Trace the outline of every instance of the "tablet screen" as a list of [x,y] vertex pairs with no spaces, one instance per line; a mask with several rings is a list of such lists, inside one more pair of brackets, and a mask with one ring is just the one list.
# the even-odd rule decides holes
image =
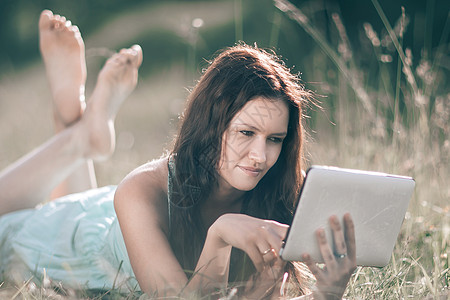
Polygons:
[[357,265],[382,267],[388,264],[415,185],[414,179],[407,177],[382,173],[321,166],[312,166],[308,171],[302,188],[299,202],[296,209],[293,222],[290,228],[280,255],[284,260],[301,261],[302,253],[309,253],[316,262],[323,262],[315,235],[315,231],[319,228],[325,228],[327,239],[332,247],[332,236],[328,220],[331,215],[336,215],[342,221],[344,213],[350,213],[355,225],[356,252]]

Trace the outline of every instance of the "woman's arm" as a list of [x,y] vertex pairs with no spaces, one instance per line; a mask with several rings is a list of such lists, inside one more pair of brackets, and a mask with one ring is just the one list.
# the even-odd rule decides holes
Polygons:
[[[288,226],[272,221],[263,220],[240,214],[224,214],[209,229],[205,245],[196,269],[198,273],[190,283],[202,289],[205,294],[213,288],[226,286],[227,282],[231,246],[241,249],[247,253],[257,269],[257,273],[247,282],[245,293],[242,297],[249,299],[261,299],[265,297],[277,298],[281,295],[280,290],[285,264],[278,256],[279,251]],[[354,227],[351,217],[347,213],[344,217],[344,230],[336,216],[330,217],[330,223],[333,233],[333,248],[327,241],[321,229],[316,232],[319,245],[326,267],[321,270],[307,253],[303,257],[305,262],[317,279],[316,289],[312,295],[308,295],[305,299],[327,300],[332,299],[341,299],[351,276],[356,267],[356,249]],[[342,254],[342,257],[337,257],[336,254]]]
[[190,289],[197,290],[202,294],[207,294],[217,289],[221,289],[226,287],[228,282],[229,266],[232,246],[226,243],[218,237],[213,228],[209,228],[206,239],[194,273],[195,274],[191,279],[189,283]]
[[196,274],[192,279],[188,285],[201,290],[203,294],[211,293],[214,289],[226,287],[227,284],[231,249],[233,247],[240,249],[247,253],[257,269],[257,274],[251,278],[247,284],[245,294],[250,299],[260,299],[264,296],[272,293],[274,287],[281,278],[285,263],[278,256],[282,241],[286,233],[288,226],[277,222],[259,219],[241,214],[224,214],[215,221],[208,231],[207,237],[200,257],[196,269]]
[[150,295],[156,294],[160,296],[178,295],[187,283],[187,278],[182,268],[173,253],[167,238],[168,221],[167,204],[167,159],[149,163],[137,169],[125,178],[118,187],[115,195],[114,204],[132,268],[142,290]]

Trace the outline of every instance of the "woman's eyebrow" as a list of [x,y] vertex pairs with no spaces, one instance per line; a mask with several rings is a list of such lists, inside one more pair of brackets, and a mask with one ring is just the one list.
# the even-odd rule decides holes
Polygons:
[[[246,126],[255,131],[256,131],[260,132],[261,130],[257,127],[244,122],[234,123],[235,126]],[[272,133],[269,135],[274,136],[285,136],[287,135],[287,131],[284,131],[276,133]]]
[[235,125],[238,126],[246,126],[253,130],[257,131],[261,131],[257,126],[251,125],[247,123],[243,122],[236,122]]
[[270,134],[273,136],[282,136],[283,137],[287,135],[287,132],[285,131],[283,132]]

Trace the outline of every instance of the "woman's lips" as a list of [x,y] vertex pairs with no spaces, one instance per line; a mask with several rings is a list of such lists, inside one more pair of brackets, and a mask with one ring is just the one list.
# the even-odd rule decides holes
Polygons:
[[239,166],[240,169],[245,173],[250,176],[255,177],[259,176],[262,171],[263,170],[259,168],[247,167],[243,166]]

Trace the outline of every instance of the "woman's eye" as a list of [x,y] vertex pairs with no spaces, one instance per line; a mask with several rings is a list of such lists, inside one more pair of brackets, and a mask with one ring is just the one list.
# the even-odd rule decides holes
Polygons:
[[274,143],[281,143],[283,142],[283,138],[275,137],[270,137],[269,140]]
[[246,136],[253,136],[253,132],[252,131],[242,130],[239,132]]

